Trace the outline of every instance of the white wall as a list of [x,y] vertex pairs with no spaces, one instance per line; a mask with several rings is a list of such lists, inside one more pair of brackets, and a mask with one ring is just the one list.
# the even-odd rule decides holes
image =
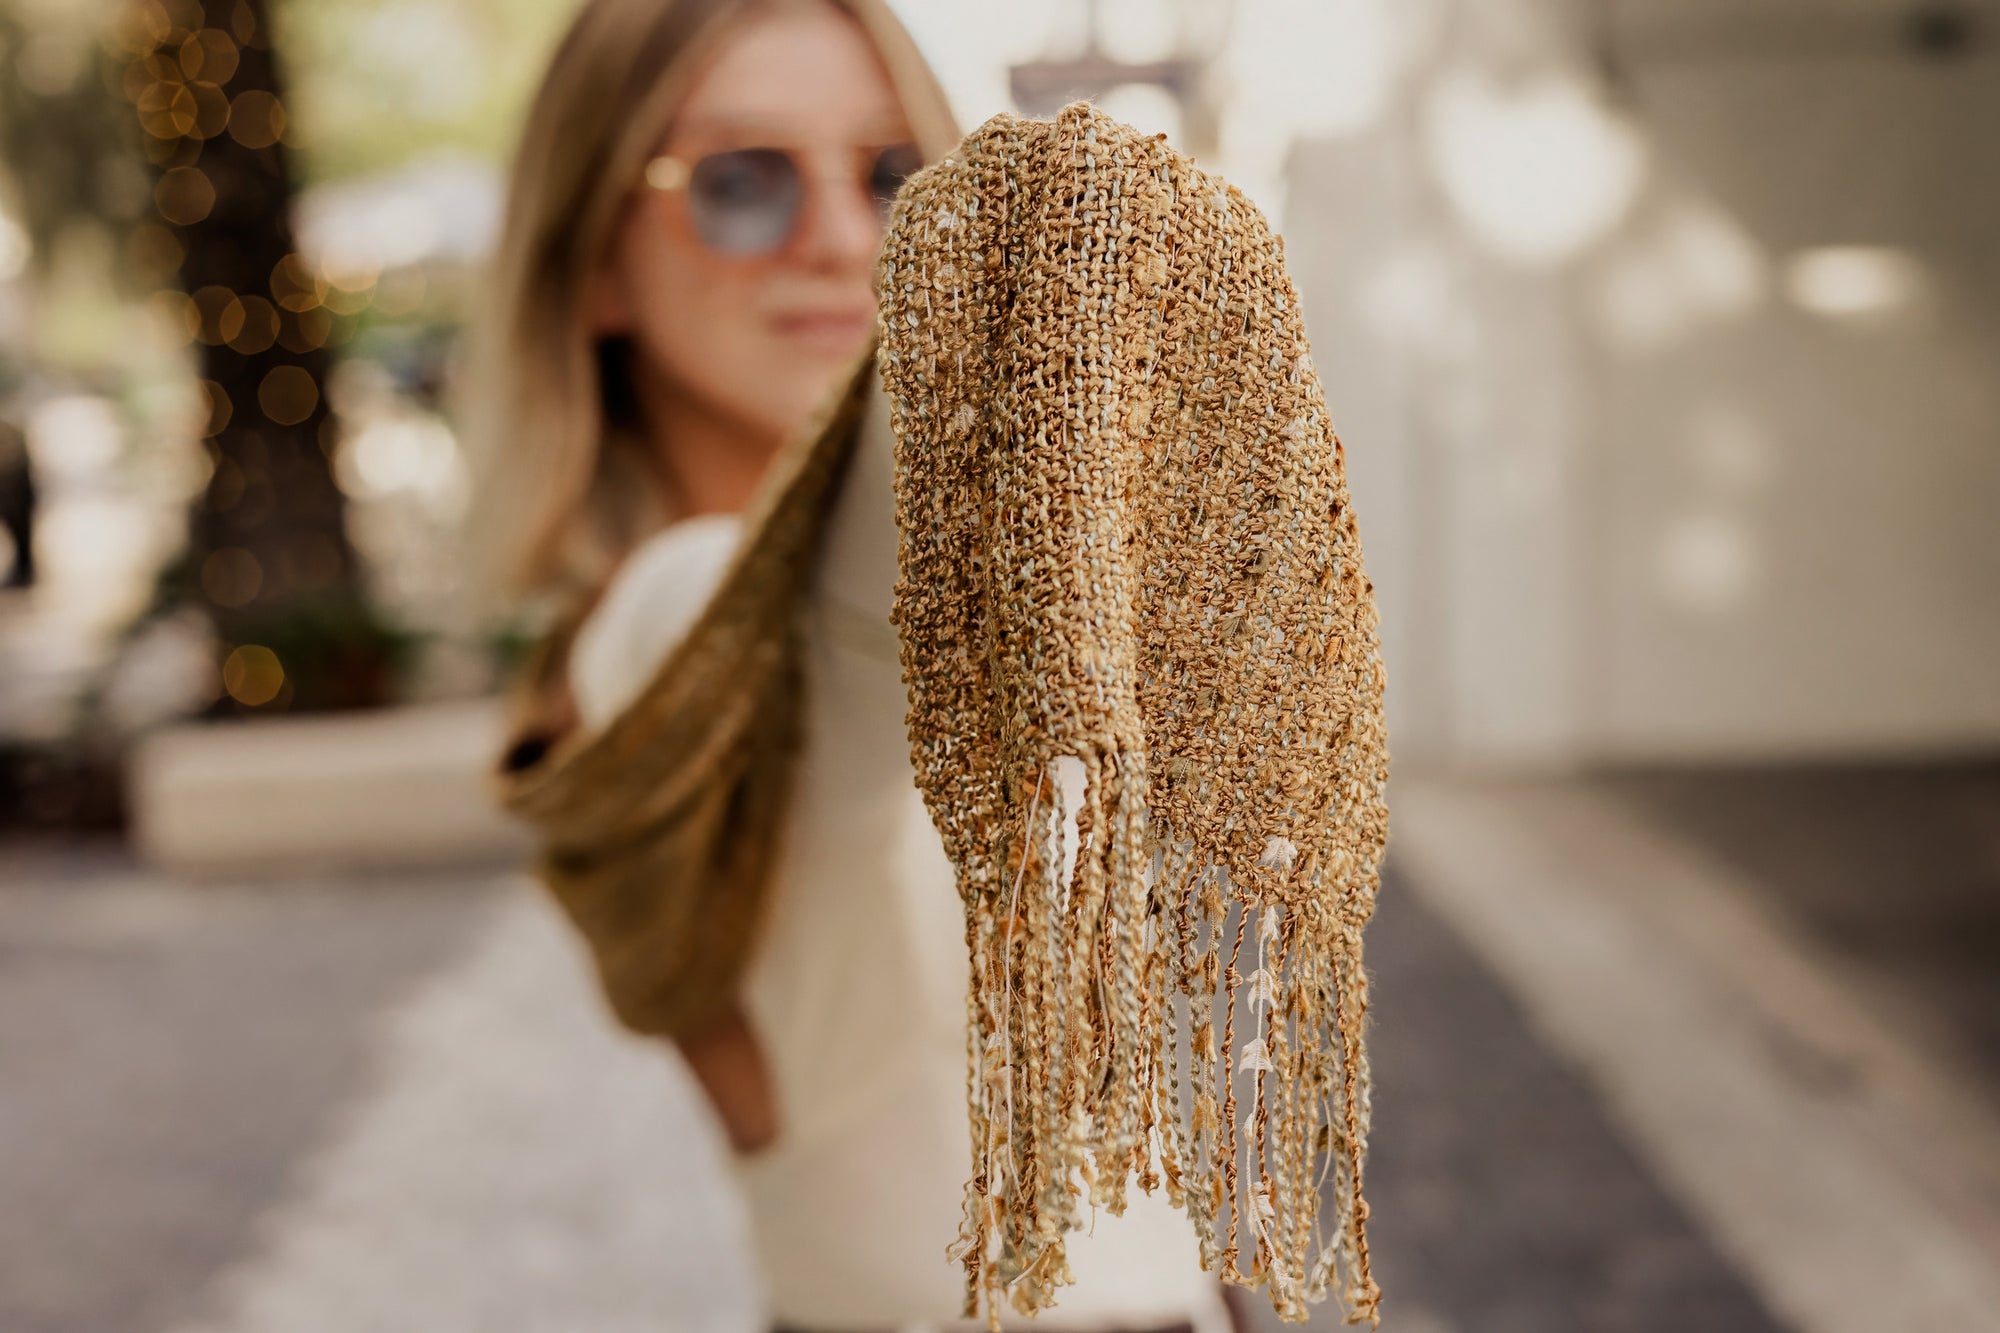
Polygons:
[[[1771,263],[1765,299],[1743,317],[1718,321],[1654,351],[1596,344],[1602,435],[1593,450],[1601,561],[1588,612],[1592,748],[1620,753],[1807,753],[1947,749],[2000,739],[2000,58],[1939,65],[1883,56],[1827,60],[1712,62],[1644,74],[1637,91],[1667,191],[1685,190],[1732,217]],[[1902,309],[1856,325],[1802,311],[1785,298],[1787,263],[1812,246],[1898,247],[1921,264],[1927,289]],[[1686,557],[1711,542],[1714,561],[1740,561],[1737,588],[1671,593],[1661,577],[1678,540]]]
[[[2000,743],[2000,56],[1922,64],[1887,47],[1813,56],[1732,51],[1726,20],[1665,60],[1634,44],[1626,114],[1646,145],[1646,181],[1622,223],[1558,264],[1525,264],[1501,255],[1448,201],[1424,155],[1427,108],[1446,59],[1415,69],[1397,109],[1359,133],[1303,147],[1294,158],[1285,232],[1337,423],[1347,443],[1369,564],[1382,598],[1398,756],[1462,764],[1557,766],[1601,760],[1921,754]],[[1881,319],[1845,322],[1802,311],[1786,297],[1787,263],[1802,250],[1832,245],[1898,247],[1921,266],[1925,293]],[[1439,45],[1457,69],[1487,57],[1506,78],[1587,67],[1553,22]]]

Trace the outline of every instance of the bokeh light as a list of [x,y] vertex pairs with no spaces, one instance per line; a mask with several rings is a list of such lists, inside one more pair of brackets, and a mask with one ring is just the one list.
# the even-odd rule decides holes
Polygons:
[[175,23],[160,0],[136,0],[126,10],[124,16],[131,42],[135,47],[155,46],[166,41],[175,29]]
[[205,405],[205,416],[201,434],[203,438],[211,438],[227,428],[233,415],[233,406],[229,395],[222,386],[211,380],[203,379],[199,385]]
[[244,607],[255,599],[262,587],[264,576],[261,564],[253,553],[241,547],[225,547],[212,552],[204,559],[201,570],[201,581],[204,594],[218,605],[232,609]]
[[191,301],[197,315],[196,336],[203,344],[214,346],[224,344],[232,334],[232,318],[236,327],[240,327],[241,320],[240,305],[235,294],[225,287],[210,285],[199,289],[192,294]]
[[322,268],[328,284],[323,301],[327,309],[337,315],[353,315],[365,310],[372,303],[379,272],[372,266],[360,266],[352,269]]
[[230,120],[230,100],[217,84],[205,81],[188,84],[188,90],[193,98],[195,110],[192,126],[183,132],[194,139],[209,139],[221,133]]
[[260,645],[251,644],[235,647],[225,660],[222,673],[224,687],[232,699],[245,706],[258,707],[270,703],[278,697],[285,683],[285,671],[277,655],[270,649]]
[[309,417],[320,402],[320,386],[304,366],[273,366],[256,389],[256,399],[265,416],[283,426],[294,426]]
[[286,112],[281,102],[270,92],[263,90],[248,90],[238,95],[230,105],[228,127],[229,135],[244,147],[254,149],[268,148],[283,139],[287,126]]
[[238,43],[245,45],[261,44],[265,39],[264,34],[260,33],[255,13],[239,0],[232,8],[229,31]]
[[180,226],[191,226],[204,220],[210,215],[216,200],[216,191],[208,176],[199,167],[177,166],[164,171],[155,189],[155,198],[161,215],[168,221]]
[[226,32],[211,27],[189,34],[179,46],[178,63],[185,78],[189,80],[199,79],[214,85],[227,84],[234,75],[240,62],[240,50],[234,38]]
[[274,267],[270,280],[271,295],[280,308],[296,313],[310,310],[324,302],[328,284],[323,274],[302,255],[294,253],[286,256]]
[[172,59],[156,52],[149,52],[134,59],[125,66],[120,78],[120,87],[126,99],[140,106],[142,117],[145,112],[145,102],[148,97],[162,97],[184,82],[178,63]]
[[1687,611],[1713,615],[1743,610],[1750,603],[1760,573],[1754,536],[1742,521],[1720,511],[1702,510],[1679,515],[1669,521],[1660,539],[1657,557],[1661,589],[1670,601]]
[[282,318],[278,339],[279,345],[291,352],[303,354],[325,346],[331,341],[334,327],[332,314],[325,306],[316,306],[295,313],[289,312]]
[[26,443],[37,472],[47,479],[72,479],[82,482],[99,474],[117,460],[124,448],[124,427],[116,405],[104,397],[86,393],[64,393],[48,397],[33,408],[26,421]]
[[1720,323],[1749,316],[1765,301],[1769,288],[1769,262],[1762,248],[1736,219],[1706,200],[1686,199],[1656,209],[1614,245],[1599,270],[1591,296],[1593,311],[1605,335],[1620,347],[1637,352],[1657,352]]
[[232,349],[245,355],[255,355],[269,349],[276,342],[281,322],[280,315],[274,306],[261,296],[249,295],[237,299],[233,308],[236,314],[234,331],[225,330],[225,340]]
[[186,84],[162,80],[146,87],[137,98],[136,105],[142,128],[156,139],[169,140],[188,135],[196,125],[199,109],[195,94]]
[[1446,196],[1473,236],[1504,260],[1542,267],[1568,259],[1608,233],[1633,205],[1648,165],[1645,141],[1576,76],[1549,75],[1510,86],[1484,74],[1458,70],[1436,81],[1427,101],[1424,126],[1426,155]]
[[260,384],[258,392],[259,404],[266,417],[277,424],[294,425],[304,421],[311,416],[319,401],[319,388],[312,375],[302,367],[294,365],[281,365],[267,372]]
[[1800,309],[1833,319],[1856,321],[1878,318],[1915,305],[1925,293],[1929,282],[1922,262],[1907,251],[1890,246],[1825,246],[1800,252],[1789,259],[1784,270],[1785,295]]
[[442,421],[431,417],[411,417],[373,422],[349,438],[336,454],[336,476],[346,493],[360,497],[377,497],[410,490],[443,499],[466,482],[459,446],[452,432]]

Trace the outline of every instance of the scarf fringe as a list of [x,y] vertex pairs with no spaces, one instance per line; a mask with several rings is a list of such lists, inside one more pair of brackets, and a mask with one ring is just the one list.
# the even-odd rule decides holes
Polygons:
[[[1295,862],[1290,842],[1271,840],[1255,894],[1146,809],[1142,761],[1116,752],[1083,757],[1080,793],[1067,799],[1058,764],[1045,765],[985,854],[966,866],[967,934],[975,969],[968,1004],[970,1113],[974,1167],[953,1257],[967,1270],[966,1313],[997,1329],[1003,1302],[1024,1316],[1049,1307],[1072,1280],[1064,1238],[1089,1226],[1092,1209],[1123,1213],[1132,1177],[1148,1193],[1159,1187],[1193,1219],[1204,1266],[1235,1285],[1267,1286],[1279,1316],[1298,1323],[1337,1283],[1348,1323],[1378,1323],[1379,1290],[1371,1277],[1361,1185],[1372,1096],[1363,1036],[1368,999],[1359,923],[1313,910],[1327,868]],[[1322,1195],[1334,1234],[1321,1233]]]

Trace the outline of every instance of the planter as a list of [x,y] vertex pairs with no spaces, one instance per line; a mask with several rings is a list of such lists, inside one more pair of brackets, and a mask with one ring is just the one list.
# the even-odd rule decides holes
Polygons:
[[529,839],[494,806],[487,775],[501,743],[503,722],[497,702],[480,700],[317,715],[192,723],[159,730],[139,744],[130,764],[128,797],[134,846],[149,863],[172,872],[201,876],[272,875],[520,863]]

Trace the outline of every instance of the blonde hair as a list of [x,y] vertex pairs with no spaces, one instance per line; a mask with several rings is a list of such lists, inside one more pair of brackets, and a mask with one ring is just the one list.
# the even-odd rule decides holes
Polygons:
[[958,135],[942,89],[885,0],[587,0],[556,52],[530,109],[512,171],[503,227],[482,310],[474,321],[459,411],[480,478],[470,530],[473,565],[486,597],[522,593],[571,594],[594,587],[622,555],[661,520],[641,441],[621,406],[617,369],[586,321],[584,294],[611,237],[623,203],[705,55],[742,19],[788,5],[829,3],[856,21],[878,52],[927,159],[943,155]]

